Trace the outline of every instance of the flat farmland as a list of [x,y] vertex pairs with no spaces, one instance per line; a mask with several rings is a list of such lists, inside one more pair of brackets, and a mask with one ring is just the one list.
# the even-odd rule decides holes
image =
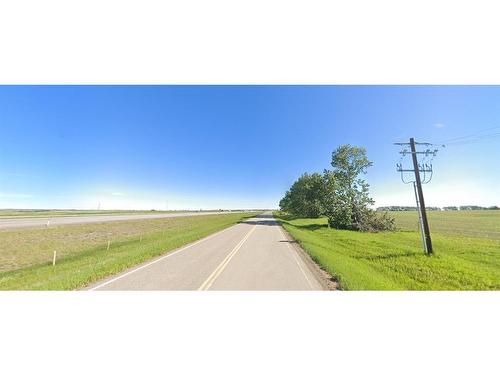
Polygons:
[[[428,217],[431,232],[442,234],[446,234],[470,237],[500,239],[500,210],[480,210],[476,211],[428,211]],[[390,214],[395,217],[398,228],[402,230],[416,231],[419,227],[418,213],[415,211],[405,211],[401,212],[391,212]]]

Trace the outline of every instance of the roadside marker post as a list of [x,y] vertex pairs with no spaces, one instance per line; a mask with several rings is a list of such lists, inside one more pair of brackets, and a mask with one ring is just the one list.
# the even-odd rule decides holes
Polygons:
[[55,250],[53,253],[53,260],[52,265],[55,266],[56,262],[56,256],[57,252]]
[[107,247],[107,251],[109,251],[110,247],[110,240],[108,240]]
[[48,220],[47,223],[47,229],[50,225],[50,220]]

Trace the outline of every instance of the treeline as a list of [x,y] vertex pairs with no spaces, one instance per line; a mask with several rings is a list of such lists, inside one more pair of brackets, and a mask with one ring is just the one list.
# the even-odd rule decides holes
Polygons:
[[[441,207],[426,207],[426,211],[452,211],[481,210],[499,210],[500,208],[497,206],[484,207],[480,206],[476,206],[472,205],[473,206],[451,206]],[[414,206],[383,206],[377,208],[377,211],[415,211],[418,209]]]
[[386,213],[382,214],[376,212],[369,207],[375,203],[369,194],[369,184],[361,177],[373,163],[367,159],[365,148],[348,145],[342,145],[332,153],[331,170],[326,170],[322,173],[303,174],[291,187],[280,202],[280,209],[295,216],[307,218],[315,218],[326,215],[330,228],[343,229],[366,231],[395,230],[395,220]]
[[486,207],[480,206],[470,205],[468,206],[451,206],[443,207],[444,212],[445,211],[456,211],[461,210],[459,211],[476,210],[499,210],[500,208],[500,207],[496,206],[492,206]]
[[[417,207],[415,206],[383,206],[377,208],[377,211],[417,211]],[[428,211],[440,211],[443,210],[439,207],[426,207],[427,212]]]

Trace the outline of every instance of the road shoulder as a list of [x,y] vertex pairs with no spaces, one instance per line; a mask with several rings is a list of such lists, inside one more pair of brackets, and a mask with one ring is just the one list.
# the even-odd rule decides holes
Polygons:
[[284,227],[281,223],[279,219],[275,218],[280,225],[280,229],[288,242],[292,250],[300,257],[322,287],[325,290],[330,291],[334,291],[341,290],[340,285],[337,280],[317,263],[310,256],[300,245]]

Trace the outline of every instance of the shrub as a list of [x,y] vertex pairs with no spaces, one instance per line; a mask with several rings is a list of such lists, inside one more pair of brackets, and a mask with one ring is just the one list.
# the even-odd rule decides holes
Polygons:
[[395,222],[395,218],[388,214],[387,212],[382,214],[378,213],[374,211],[368,210],[361,218],[358,222],[354,224],[354,229],[360,231],[368,231],[372,232],[385,231],[394,231],[396,228]]

